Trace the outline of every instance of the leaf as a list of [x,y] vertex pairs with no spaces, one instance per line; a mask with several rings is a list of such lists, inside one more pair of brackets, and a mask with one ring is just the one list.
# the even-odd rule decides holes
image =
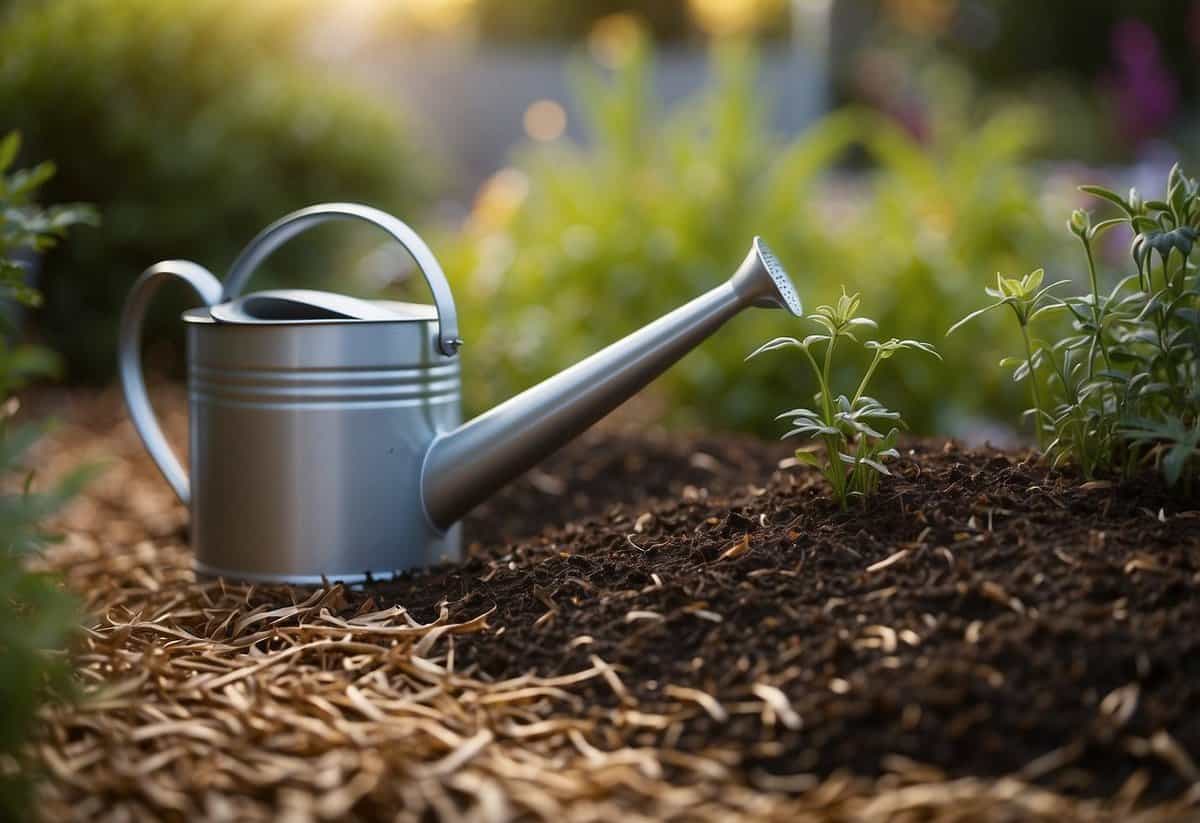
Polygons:
[[802,343],[794,338],[790,337],[778,337],[764,344],[747,356],[745,359],[748,360],[760,354],[789,346],[802,347]]
[[1033,271],[1024,277],[1021,282],[1021,293],[1026,294],[1036,291],[1041,285],[1044,279],[1045,272],[1043,268],[1038,268]]
[[1131,206],[1121,197],[1107,188],[1095,185],[1085,185],[1079,187],[1079,190],[1110,202],[1116,205],[1129,214],[1133,213]]
[[1037,309],[1030,314],[1028,319],[1030,322],[1041,315],[1066,308],[1063,303],[1055,303],[1042,306]]
[[836,428],[820,425],[807,425],[795,428],[782,435],[780,439],[786,439],[790,437],[801,435],[810,435],[840,436],[841,432]]
[[860,463],[869,466],[881,474],[888,476],[893,475],[890,471],[882,462],[864,457],[859,460]]
[[859,420],[842,415],[838,417],[855,431],[860,434],[875,438],[880,438],[884,435],[860,420]]
[[1168,485],[1173,487],[1180,478],[1188,461],[1192,457],[1193,449],[1189,443],[1181,442],[1176,444],[1166,453],[1162,463],[1163,473]]
[[14,199],[26,197],[54,176],[56,172],[55,164],[47,161],[28,169],[22,169],[12,174],[8,181],[9,196]]
[[1054,289],[1072,282],[1070,279],[1061,279],[1041,288],[1032,298],[1033,302],[1039,301]]
[[6,172],[15,160],[20,148],[21,142],[21,137],[19,132],[14,131],[7,134],[0,142],[0,173]]
[[813,419],[819,418],[818,413],[806,408],[797,408],[782,413],[773,418],[777,421],[787,418],[794,417],[803,417]]
[[972,312],[954,324],[947,330],[946,335],[948,337],[968,322],[988,312],[1005,304],[1004,301],[991,304],[990,305]]
[[798,449],[794,453],[794,457],[796,461],[802,464],[819,468],[821,465],[821,461],[817,455],[812,452]]
[[1112,227],[1123,224],[1128,223],[1128,219],[1121,217],[1107,219],[1093,225],[1090,231],[1090,237],[1095,238]]

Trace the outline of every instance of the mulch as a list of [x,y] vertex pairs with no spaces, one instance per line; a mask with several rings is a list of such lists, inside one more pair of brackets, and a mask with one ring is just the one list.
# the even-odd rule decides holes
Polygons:
[[[1045,470],[1026,455],[931,442],[912,443],[868,509],[837,510],[810,469],[778,467],[788,447],[739,437],[689,437],[610,426],[585,436],[476,511],[466,523],[471,552],[463,563],[410,573],[363,589],[260,587],[194,578],[186,545],[186,515],[143,455],[114,395],[71,397],[62,426],[40,447],[39,474],[51,478],[84,460],[106,459],[109,467],[58,523],[65,537],[43,560],[80,594],[88,615],[76,655],[83,687],[79,702],[50,708],[35,752],[45,772],[39,798],[47,819],[333,819],[784,820],[1200,820],[1200,636],[1200,500],[1171,495],[1151,474],[1132,483],[1091,482]],[[176,391],[165,405],[168,433],[182,443],[187,414]]]

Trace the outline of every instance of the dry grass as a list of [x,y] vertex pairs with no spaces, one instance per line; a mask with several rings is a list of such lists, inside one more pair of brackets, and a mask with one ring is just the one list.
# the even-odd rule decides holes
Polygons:
[[[87,407],[87,425],[67,424],[43,447],[43,474],[53,475],[82,460],[106,455],[110,469],[61,520],[67,538],[45,558],[85,600],[89,618],[76,655],[84,698],[75,706],[48,709],[37,754],[46,771],[39,798],[47,820],[315,820],[319,819],[632,821],[753,819],[770,821],[1167,820],[1197,815],[1185,798],[1172,807],[1134,811],[1142,787],[1137,775],[1107,800],[1073,800],[1032,787],[1016,778],[948,780],[931,768],[895,757],[883,778],[780,776],[740,772],[733,752],[717,750],[698,755],[634,745],[638,729],[679,726],[700,715],[716,720],[753,710],[787,728],[801,723],[781,693],[764,684],[746,705],[723,705],[696,689],[674,689],[671,712],[643,714],[615,669],[599,657],[575,675],[547,679],[529,676],[498,683],[455,665],[455,636],[500,631],[485,612],[466,622],[419,623],[403,610],[349,598],[339,586],[316,590],[254,587],[194,579],[181,530],[186,516],[148,464],[110,399]],[[603,712],[582,704],[573,686],[600,677],[619,697],[620,709]],[[185,423],[177,410],[167,426],[178,435]]]

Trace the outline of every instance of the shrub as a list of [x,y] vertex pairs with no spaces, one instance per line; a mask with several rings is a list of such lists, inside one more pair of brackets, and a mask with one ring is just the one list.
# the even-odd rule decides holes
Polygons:
[[[66,645],[77,623],[77,604],[51,576],[29,572],[21,555],[41,545],[46,538],[40,523],[77,489],[85,476],[80,473],[48,492],[34,493],[13,483],[24,451],[36,440],[41,428],[32,424],[14,425],[11,418],[17,407],[13,395],[29,379],[52,371],[57,361],[48,351],[34,346],[8,344],[13,328],[6,322],[0,342],[0,475],[4,482],[0,486],[0,819],[24,819],[30,808],[24,746],[33,729],[37,707],[48,693],[69,688],[69,668],[64,658],[51,655]],[[6,175],[20,147],[16,133],[0,139],[0,302],[36,306],[41,296],[27,283],[28,270],[18,259],[18,253],[49,249],[73,224],[95,221],[92,210],[76,205],[41,209],[31,202],[36,189],[53,175],[53,166],[47,163]]]
[[[880,475],[890,475],[884,460],[899,456],[895,448],[902,420],[900,415],[866,393],[880,363],[903,350],[922,351],[940,360],[941,356],[930,344],[910,339],[869,340],[860,345],[873,355],[852,397],[835,393],[834,353],[839,341],[859,344],[857,334],[877,327],[876,321],[858,315],[860,300],[859,294],[849,295],[844,290],[835,305],[821,305],[810,318],[821,330],[800,340],[790,337],[777,338],[756,349],[747,359],[766,352],[788,347],[799,348],[811,367],[818,389],[813,398],[817,411],[801,407],[784,412],[774,419],[789,418],[793,428],[784,435],[805,437],[824,447],[823,459],[806,446],[794,452],[798,462],[818,467],[830,484],[835,498],[844,510],[851,498],[864,501],[877,491]],[[812,351],[818,346],[822,347],[820,362]],[[876,428],[890,427],[885,435]]]
[[[1024,346],[1023,357],[1002,360],[1001,366],[1015,365],[1014,381],[1029,380],[1034,404],[1029,410],[1039,441],[1054,464],[1073,460],[1088,478],[1117,470],[1128,475],[1148,461],[1160,467],[1169,485],[1182,481],[1187,494],[1200,467],[1200,274],[1191,258],[1200,236],[1200,185],[1175,166],[1170,173],[1162,200],[1145,200],[1133,189],[1126,198],[1099,186],[1083,186],[1082,190],[1118,207],[1118,215],[1094,223],[1090,213],[1076,209],[1067,225],[1085,250],[1089,291],[1081,296],[1059,298],[1052,293],[1068,279],[1043,287],[1041,269],[1018,281],[998,276],[998,288],[987,292],[995,301],[962,319],[951,331],[985,312],[1008,305],[1020,324]],[[1093,244],[1102,233],[1120,224],[1131,226],[1133,272],[1106,290],[1099,283]],[[1032,320],[1055,309],[1069,313],[1074,332],[1051,342],[1030,335]]]
[[[402,123],[390,107],[328,76],[329,70],[303,64],[295,46],[306,19],[302,2],[245,3],[234,0],[48,0],[15,4],[0,25],[0,105],[7,125],[24,130],[31,156],[60,158],[59,173],[46,190],[51,199],[95,202],[107,217],[104,236],[83,237],[42,264],[41,281],[47,300],[40,322],[51,342],[65,354],[70,378],[100,378],[113,373],[116,317],[128,288],[141,269],[163,258],[190,258],[220,273],[258,229],[292,209],[329,199],[364,201],[411,216],[426,196],[428,161],[419,159]],[[287,271],[289,284],[331,275],[344,229],[298,240],[275,261],[274,271]],[[176,321],[165,306],[150,334]]]
[[[660,115],[648,99],[652,81],[644,46],[608,82],[593,68],[578,69],[574,84],[592,135],[587,147],[563,140],[526,148],[482,190],[464,230],[444,244],[443,262],[458,288],[468,347],[467,405],[479,410],[547,376],[718,283],[735,269],[752,237],[759,234],[799,271],[799,285],[807,301],[834,302],[841,283],[871,294],[881,323],[906,335],[929,339],[966,311],[972,299],[962,274],[984,263],[998,269],[1049,246],[1031,178],[1018,164],[1037,132],[1031,111],[1016,108],[981,117],[963,102],[947,105],[927,146],[879,114],[853,109],[833,113],[790,142],[771,132],[751,53],[729,46],[715,54],[715,81],[700,96]],[[786,317],[754,311],[740,317],[656,382],[677,421],[760,431],[790,387],[790,375],[780,362],[746,380],[741,356],[764,338],[787,334]],[[994,362],[994,342],[981,330],[968,346],[947,354],[947,361],[914,362],[902,373],[879,375],[879,391],[910,397],[915,431],[950,430],[960,426],[959,411],[992,414],[1014,408],[1001,378],[978,366]],[[876,165],[869,174],[830,176],[830,168],[855,145],[863,148]],[[849,360],[843,377],[864,364]],[[952,376],[972,374],[969,384]]]

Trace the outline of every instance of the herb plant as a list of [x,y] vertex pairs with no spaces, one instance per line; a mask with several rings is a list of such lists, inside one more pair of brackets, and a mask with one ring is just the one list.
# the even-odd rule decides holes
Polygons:
[[53,655],[66,645],[78,622],[77,603],[51,575],[30,572],[25,557],[48,539],[42,525],[45,519],[78,489],[87,473],[78,473],[47,492],[30,491],[31,475],[19,484],[23,455],[43,430],[33,423],[15,424],[12,419],[18,405],[13,394],[30,379],[51,372],[58,361],[50,351],[35,346],[9,343],[15,336],[14,307],[38,305],[41,294],[30,284],[28,271],[19,256],[48,250],[73,224],[95,222],[94,212],[82,205],[41,208],[31,200],[38,186],[54,173],[49,162],[8,174],[21,144],[15,132],[0,140],[0,438],[0,568],[0,820],[28,818],[30,793],[24,747],[36,723],[37,709],[49,691],[65,692],[70,682],[70,670],[64,657]]
[[932,345],[921,341],[892,338],[885,341],[868,340],[860,345],[874,353],[852,396],[834,393],[835,364],[834,352],[841,339],[859,345],[856,331],[877,328],[875,321],[858,315],[860,297],[858,293],[849,296],[844,289],[835,306],[821,305],[810,318],[821,330],[802,339],[779,337],[768,342],[750,354],[747,359],[769,351],[787,347],[799,348],[807,360],[816,379],[818,390],[813,399],[817,409],[798,408],[782,413],[776,420],[790,418],[793,427],[784,437],[799,436],[807,438],[824,447],[823,457],[814,448],[802,447],[794,453],[798,461],[819,468],[831,486],[836,500],[844,510],[851,498],[867,499],[876,492],[881,475],[891,475],[884,460],[898,456],[895,446],[903,422],[899,413],[889,409],[866,392],[879,364],[905,349],[922,351],[940,359],[940,355]]
[[[1117,207],[1119,214],[1095,223],[1087,211],[1075,210],[1067,226],[1083,247],[1087,268],[1088,291],[1083,295],[1060,298],[1051,293],[1066,280],[1042,287],[1040,270],[1019,281],[998,277],[998,289],[987,291],[997,301],[954,324],[950,332],[986,311],[1008,304],[1016,313],[1025,345],[1025,358],[1005,358],[1002,367],[1018,362],[1014,380],[1030,380],[1034,401],[1032,413],[1039,444],[1054,465],[1073,460],[1088,478],[1115,471],[1127,476],[1146,463],[1159,466],[1169,486],[1182,481],[1186,494],[1200,471],[1200,276],[1192,258],[1200,233],[1200,185],[1175,166],[1169,173],[1165,198],[1146,201],[1133,189],[1126,198],[1100,186],[1083,186],[1081,190]],[[1105,292],[1099,284],[1094,246],[1101,233],[1126,224],[1133,232],[1131,255],[1134,270]],[[1051,345],[1031,337],[1030,322],[1039,315],[1052,310],[1068,311],[1072,330]]]
[[[946,334],[951,334],[968,322],[983,314],[1006,305],[1012,309],[1021,331],[1024,348],[1022,357],[1006,357],[1000,362],[1001,367],[1014,367],[1013,380],[1020,383],[1035,374],[1046,358],[1045,349],[1034,342],[1030,335],[1030,323],[1038,316],[1063,306],[1051,294],[1053,289],[1069,281],[1063,280],[1043,287],[1044,269],[1037,269],[1020,279],[1006,278],[997,273],[997,287],[984,289],[996,301],[971,313],[953,325]],[[1039,440],[1039,446],[1043,446],[1043,418],[1049,418],[1037,379],[1029,379],[1032,389],[1034,406],[1025,414],[1032,414],[1038,422],[1035,427]]]

